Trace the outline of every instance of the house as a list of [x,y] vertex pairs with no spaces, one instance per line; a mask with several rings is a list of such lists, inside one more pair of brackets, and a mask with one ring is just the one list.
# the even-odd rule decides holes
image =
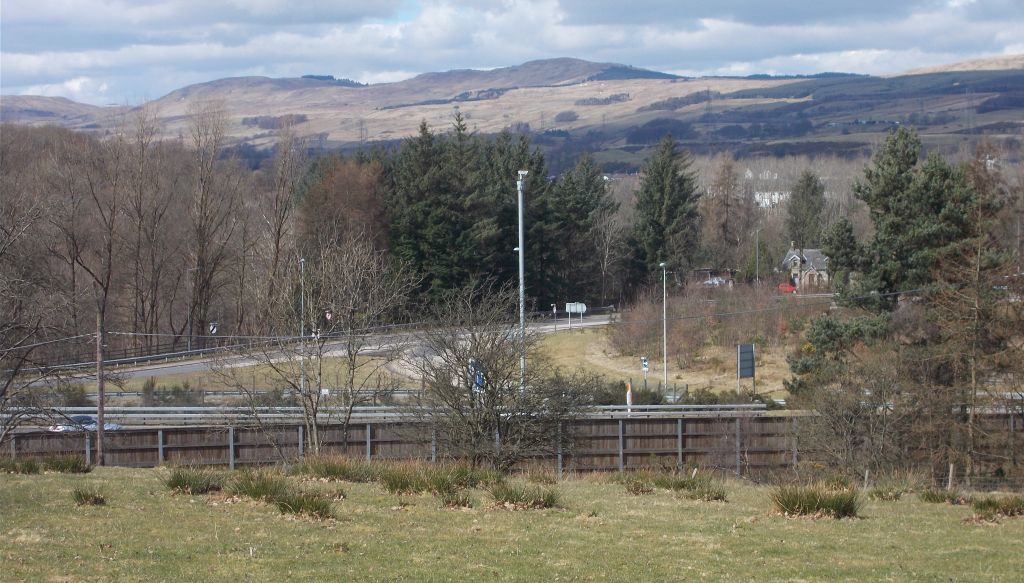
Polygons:
[[780,265],[781,272],[786,273],[788,282],[794,285],[802,292],[814,290],[826,290],[829,286],[828,258],[818,249],[808,249],[798,250],[793,248],[796,243],[792,243]]

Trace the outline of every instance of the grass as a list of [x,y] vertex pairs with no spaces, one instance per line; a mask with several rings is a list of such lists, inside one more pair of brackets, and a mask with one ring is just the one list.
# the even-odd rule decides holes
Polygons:
[[999,517],[1017,517],[1024,516],[1024,496],[1018,495],[992,495],[988,496],[976,497],[971,500],[971,506],[977,517],[987,520],[993,520]]
[[64,456],[57,456],[45,458],[43,462],[43,466],[46,471],[65,473],[87,473],[92,470],[92,466],[87,463],[84,457],[76,455],[66,455]]
[[78,506],[101,506],[106,504],[106,498],[96,490],[90,487],[76,487],[72,492],[72,498]]
[[278,495],[273,501],[282,513],[301,514],[320,520],[334,518],[331,500],[320,494],[290,490],[286,491]]
[[[1019,579],[1019,541],[1024,540],[1024,520],[972,521],[973,510],[967,506],[925,503],[913,495],[892,503],[865,499],[859,513],[863,520],[789,520],[773,512],[769,488],[728,480],[729,504],[708,504],[688,500],[660,487],[651,495],[633,498],[603,476],[562,479],[558,484],[559,508],[513,513],[494,508],[483,489],[462,491],[480,503],[453,512],[431,494],[409,496],[402,507],[376,483],[345,483],[345,502],[333,504],[338,521],[295,520],[268,503],[233,501],[223,494],[198,497],[170,495],[160,482],[168,470],[96,467],[90,474],[0,474],[0,554],[4,580],[136,581],[283,580],[337,581],[426,580],[731,580],[869,581],[1010,580]],[[92,488],[107,496],[106,507],[77,506],[69,494],[75,487]],[[307,487],[326,497],[340,485],[334,482],[303,482],[297,477],[284,478],[294,487]]]
[[296,468],[296,473],[318,478],[356,483],[371,482],[375,480],[378,466],[364,460],[341,456],[320,455],[318,456],[307,456]]
[[32,459],[17,460],[9,458],[2,458],[0,461],[0,473],[21,474],[39,474],[41,470],[39,463]]
[[222,472],[210,469],[184,466],[172,468],[164,481],[164,486],[173,491],[188,494],[204,494],[222,490],[228,477]]
[[549,487],[544,487],[513,482],[503,482],[489,487],[488,491],[494,499],[495,503],[499,505],[510,506],[517,509],[539,509],[556,507],[559,502],[559,494],[557,489]]
[[228,483],[227,490],[234,495],[243,496],[262,501],[273,502],[288,492],[290,487],[287,479],[279,473],[268,469],[250,469],[246,468],[236,473]]
[[931,487],[922,489],[918,492],[918,496],[923,502],[930,503],[941,503],[960,504],[966,502],[966,498],[957,491]]
[[855,489],[834,489],[822,484],[812,484],[810,485],[781,485],[774,488],[770,496],[776,510],[788,516],[823,516],[835,518],[846,518],[857,517],[862,504],[859,494]]

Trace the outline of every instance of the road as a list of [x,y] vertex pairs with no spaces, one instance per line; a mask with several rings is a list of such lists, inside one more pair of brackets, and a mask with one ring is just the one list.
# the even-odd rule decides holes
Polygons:
[[[120,378],[129,379],[144,377],[159,377],[175,375],[185,375],[209,372],[216,366],[240,367],[258,365],[259,361],[250,357],[229,356],[225,357],[207,357],[185,360],[171,360],[130,367],[111,367]],[[567,319],[532,322],[529,327],[538,333],[545,334],[566,330],[570,327]],[[602,315],[573,319],[572,329],[597,327],[608,325],[610,316]],[[377,343],[369,342],[372,346],[368,346],[362,353],[369,355],[386,351],[393,347],[395,342],[385,342],[384,338],[392,338],[388,336],[383,338]],[[326,343],[326,356],[340,356],[345,349],[342,341]],[[95,372],[74,374],[71,379],[84,381],[95,380]],[[408,334],[406,339],[414,339],[416,334]],[[278,360],[289,358],[283,355]],[[406,350],[417,350],[414,346]]]

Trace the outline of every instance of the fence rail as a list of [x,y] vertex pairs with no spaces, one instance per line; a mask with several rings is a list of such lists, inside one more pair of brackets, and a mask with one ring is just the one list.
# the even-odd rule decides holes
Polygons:
[[[638,413],[611,412],[576,420],[565,429],[573,436],[573,447],[540,454],[531,462],[550,466],[557,471],[618,471],[655,465],[681,467],[689,464],[725,468],[739,475],[754,471],[781,469],[794,465],[798,459],[795,416],[770,416],[754,411],[674,411]],[[105,433],[105,461],[110,466],[151,467],[163,464],[219,465],[233,468],[243,465],[269,464],[299,458],[308,452],[308,437],[302,424],[278,424],[263,428],[229,423],[221,425],[127,429]],[[348,424],[347,432],[339,425],[328,425],[320,430],[323,452],[377,459],[424,459],[433,461],[450,456],[438,448],[438,440],[429,426],[417,420],[364,416]],[[93,433],[56,433],[36,431],[16,433],[8,445],[13,458],[42,458],[55,455],[81,453],[90,462],[95,459],[95,441]]]

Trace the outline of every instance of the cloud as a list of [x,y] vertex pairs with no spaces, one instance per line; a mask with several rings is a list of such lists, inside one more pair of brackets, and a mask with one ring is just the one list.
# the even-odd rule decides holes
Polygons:
[[110,99],[98,90],[75,89],[67,80],[88,79],[107,86],[106,94],[118,99],[136,95],[159,96],[186,83],[257,73],[272,75],[329,74],[370,82],[395,81],[428,71],[509,66],[533,59],[568,56],[692,74],[753,73],[805,73],[832,70],[879,74],[983,56],[1020,52],[1024,4],[1018,0],[864,0],[839,6],[822,0],[779,3],[749,0],[629,0],[351,0],[74,0],[4,0],[0,5],[3,47],[0,53],[0,91],[28,92],[40,87],[75,98]]

